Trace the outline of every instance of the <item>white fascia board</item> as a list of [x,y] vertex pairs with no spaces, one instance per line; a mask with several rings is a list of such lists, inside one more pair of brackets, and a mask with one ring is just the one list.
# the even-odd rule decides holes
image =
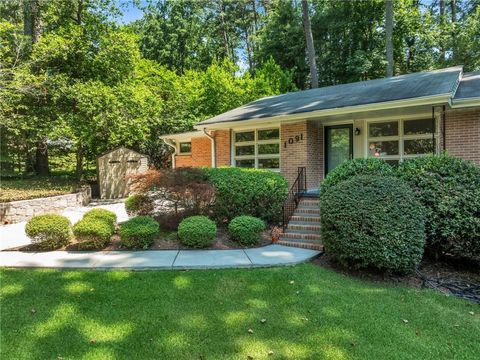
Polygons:
[[165,135],[160,136],[160,139],[164,140],[166,139],[177,140],[183,140],[190,139],[194,137],[197,137],[206,136],[203,131],[197,130],[199,131],[195,131],[182,133],[171,134]]
[[316,118],[320,118],[324,116],[352,114],[360,112],[380,110],[384,110],[425,105],[435,105],[449,103],[452,93],[449,92],[444,94],[401,100],[386,102],[362,105],[338,108],[329,109],[286,115],[275,116],[266,118],[257,118],[245,120],[238,120],[234,121],[195,125],[194,128],[199,129],[217,129],[234,128],[242,126],[253,125],[256,127],[271,124],[277,124],[283,122],[288,122],[306,120]]
[[480,97],[475,97],[477,98],[457,99],[453,99],[450,104],[451,107],[454,108],[476,107],[480,107]]

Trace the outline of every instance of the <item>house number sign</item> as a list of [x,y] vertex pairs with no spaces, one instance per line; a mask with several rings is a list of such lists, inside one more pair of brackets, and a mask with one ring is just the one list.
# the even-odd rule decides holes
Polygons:
[[301,134],[289,137],[284,143],[284,148],[287,148],[288,145],[291,145],[295,143],[299,142],[303,140],[303,133],[301,133]]

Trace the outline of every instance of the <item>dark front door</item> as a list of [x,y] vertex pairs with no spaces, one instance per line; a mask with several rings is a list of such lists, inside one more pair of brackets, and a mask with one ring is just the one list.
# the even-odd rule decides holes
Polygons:
[[353,125],[348,125],[325,126],[325,175],[342,162],[353,158]]

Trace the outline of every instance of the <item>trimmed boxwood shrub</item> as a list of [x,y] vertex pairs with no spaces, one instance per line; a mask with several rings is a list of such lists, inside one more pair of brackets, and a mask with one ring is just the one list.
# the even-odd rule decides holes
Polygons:
[[90,216],[84,216],[84,218],[75,224],[73,228],[73,232],[76,239],[78,242],[78,249],[100,249],[105,247],[109,243],[114,231],[112,224],[109,220],[100,217]]
[[154,209],[153,200],[148,196],[144,194],[135,194],[128,197],[125,201],[125,207],[127,214],[132,215],[147,215],[151,213]]
[[123,245],[128,248],[141,248],[145,249],[149,247],[153,244],[155,238],[159,233],[159,224],[151,216],[138,216],[127,221],[120,226],[119,234]]
[[36,244],[43,249],[50,250],[56,249],[68,244],[72,235],[71,224],[68,218],[55,214],[47,214],[35,216],[28,221],[25,227],[26,234],[32,239],[32,243]]
[[260,237],[260,233],[265,229],[265,225],[264,221],[258,218],[250,216],[238,216],[233,219],[229,224],[228,229],[231,237],[235,241],[242,245],[247,246],[251,246],[256,245],[259,241]]
[[405,273],[415,269],[421,260],[424,247],[424,209],[407,183],[399,178],[367,175],[368,176],[356,176],[341,182],[321,194],[321,236],[327,252],[343,264],[358,267],[373,267],[387,271]]
[[110,224],[114,227],[115,224],[117,220],[117,217],[115,213],[109,210],[100,208],[97,208],[90,210],[84,214],[83,219],[94,218],[103,220]]
[[214,208],[215,217],[220,220],[229,220],[239,215],[246,214],[260,218],[268,222],[274,222],[280,219],[282,212],[282,206],[288,194],[288,184],[285,178],[279,174],[266,170],[234,168],[223,167],[225,168],[212,168],[204,169],[208,177],[209,182],[216,188],[216,198]]
[[480,256],[480,167],[470,162],[447,155],[420,157],[407,160],[398,166],[398,176],[406,180],[411,186],[426,209],[426,229],[427,251],[436,255],[449,253],[457,256],[474,258]]
[[178,228],[178,235],[183,244],[192,247],[201,248],[210,245],[213,241],[216,235],[217,229],[215,223],[206,216],[192,216],[182,220]]
[[362,158],[360,159],[355,159],[343,162],[328,173],[326,177],[322,182],[320,187],[321,191],[326,191],[340,182],[357,175],[366,175],[389,176],[394,175],[394,168],[382,159],[376,158]]

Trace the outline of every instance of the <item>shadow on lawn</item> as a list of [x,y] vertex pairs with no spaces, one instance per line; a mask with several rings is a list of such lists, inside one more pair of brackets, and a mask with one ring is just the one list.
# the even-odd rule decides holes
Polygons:
[[[308,265],[290,268],[243,270],[132,272],[128,271],[96,271],[6,270],[2,275],[1,358],[30,359],[204,359],[288,358],[295,359],[398,358],[398,351],[408,354],[407,358],[440,358],[474,350],[475,329],[480,323],[462,321],[470,306],[438,295],[415,290],[367,284]],[[461,324],[461,329],[448,325],[454,318]],[[460,332],[462,341],[457,341]],[[273,350],[273,357],[267,354]]]

